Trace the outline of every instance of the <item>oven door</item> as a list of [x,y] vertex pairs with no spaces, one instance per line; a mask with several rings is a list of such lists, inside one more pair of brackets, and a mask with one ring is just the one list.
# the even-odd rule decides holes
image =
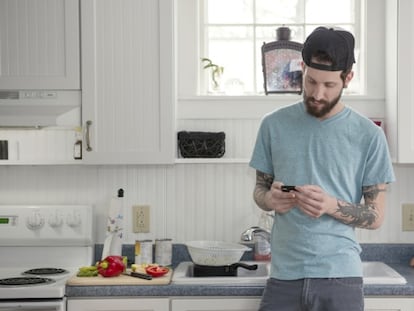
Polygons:
[[40,300],[42,299],[34,300],[28,300],[4,301],[0,301],[0,311],[30,311],[34,310],[39,311],[66,311],[66,297],[61,299],[52,299]]

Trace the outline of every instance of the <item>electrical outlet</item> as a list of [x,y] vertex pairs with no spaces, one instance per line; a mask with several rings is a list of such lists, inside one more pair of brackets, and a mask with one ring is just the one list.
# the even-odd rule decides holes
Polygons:
[[414,231],[414,203],[410,203],[412,204],[402,204],[402,230],[405,231]]
[[132,207],[132,211],[133,215],[132,214],[133,224],[133,232],[136,233],[149,233],[150,231],[150,206],[148,205],[137,205]]

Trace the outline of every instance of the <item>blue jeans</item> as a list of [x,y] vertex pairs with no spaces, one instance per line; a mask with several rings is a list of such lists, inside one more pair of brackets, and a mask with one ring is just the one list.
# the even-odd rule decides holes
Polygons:
[[286,281],[270,278],[267,282],[260,305],[259,311],[364,311],[363,280],[359,277],[352,277],[350,278],[315,278]]

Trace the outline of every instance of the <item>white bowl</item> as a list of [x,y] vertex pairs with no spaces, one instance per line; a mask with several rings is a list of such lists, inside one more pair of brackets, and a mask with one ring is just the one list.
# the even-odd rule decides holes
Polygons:
[[194,263],[199,265],[218,266],[227,265],[239,262],[241,258],[245,251],[251,250],[251,248],[245,246],[240,244],[224,242],[220,241],[191,241],[186,243],[187,248]]

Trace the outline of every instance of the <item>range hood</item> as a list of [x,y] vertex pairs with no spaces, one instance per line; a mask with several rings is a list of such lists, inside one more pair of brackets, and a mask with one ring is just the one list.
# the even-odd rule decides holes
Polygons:
[[[81,96],[81,91],[77,90],[64,91],[56,90],[0,90],[0,127],[36,127],[55,126],[59,125],[59,119],[65,119],[66,114],[70,115],[74,113],[79,114],[78,121],[80,118]],[[72,115],[70,118],[73,119]]]

